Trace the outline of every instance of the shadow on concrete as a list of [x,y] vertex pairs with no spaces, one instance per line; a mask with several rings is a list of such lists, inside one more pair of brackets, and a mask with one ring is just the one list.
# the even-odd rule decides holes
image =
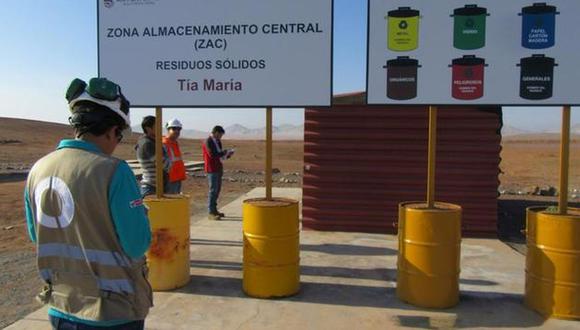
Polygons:
[[[366,256],[384,256],[397,255],[397,251],[389,248],[341,244],[321,244],[317,245],[301,244],[300,251],[317,252],[335,255]],[[195,239],[195,238],[190,240],[191,245],[204,245],[227,246],[243,246],[243,243],[239,241],[217,240]]]
[[408,328],[427,329],[450,329],[455,328],[456,321],[457,319],[456,315],[450,314],[451,315],[437,316],[430,316],[398,315],[394,318],[398,325]]
[[242,218],[240,217],[233,217],[228,216],[224,217],[219,220],[216,221],[220,222],[241,222],[242,220]]
[[501,328],[505,327],[516,328],[536,327],[542,325],[546,320],[538,314],[527,308],[523,304],[523,295],[517,294],[494,292],[462,291],[460,294],[460,304],[451,310],[451,311],[457,314],[457,321],[454,327],[461,328]]
[[243,246],[243,243],[239,241],[219,240],[196,239],[191,239],[190,242],[191,245],[200,245],[221,246],[227,246],[238,247]]
[[[465,291],[461,293],[460,302],[456,307],[443,310],[436,310],[422,309],[402,302],[396,298],[395,287],[309,282],[302,281],[299,293],[291,297],[280,299],[285,301],[318,304],[381,308],[407,311],[402,315],[398,315],[394,318],[402,325],[414,328],[430,329],[447,328],[501,328],[505,327],[522,328],[539,326],[544,323],[544,319],[539,315],[525,308],[522,303],[523,299],[521,295],[490,292]],[[242,291],[242,280],[238,278],[202,276],[192,275],[189,284],[176,292],[189,294],[250,299]],[[438,314],[433,316],[417,315],[409,315],[411,311],[422,312],[429,311]]]
[[[363,286],[340,284],[301,282],[300,292],[294,296],[283,299],[291,301],[334,305],[376,307],[389,307],[389,303],[394,297],[394,288]],[[192,275],[188,285],[176,291],[183,293],[202,295],[228,297],[247,297],[242,291],[242,279],[238,278],[218,277],[200,276]]]
[[[328,266],[308,266],[302,265],[300,268],[300,274],[306,276],[318,276],[342,278],[362,279],[384,281],[396,281],[396,270],[384,268],[363,269]],[[237,262],[210,261],[204,260],[190,260],[190,266],[194,268],[213,269],[238,271],[242,272],[242,264]]]
[[[306,276],[314,276],[357,279],[373,280],[391,282],[396,282],[397,270],[388,268],[379,268],[365,269],[341,267],[329,266],[314,266],[300,265],[300,274]],[[214,269],[223,270],[242,271],[242,264],[238,262],[210,261],[204,260],[191,260],[189,265],[193,268]],[[499,284],[493,281],[473,279],[460,279],[460,284],[479,286],[491,286]]]
[[225,297],[245,297],[245,295],[242,291],[242,280],[239,278],[215,277],[211,276],[191,275],[189,284],[173,292],[177,292],[198,295]]
[[321,244],[315,245],[301,244],[301,251],[318,252],[335,255],[367,256],[383,256],[396,255],[397,251],[393,249],[382,247],[361,246],[357,245],[339,244]]
[[395,297],[395,287],[370,286],[343,284],[329,283],[307,282],[301,282],[301,286],[300,291],[297,295],[287,298],[289,301],[314,303],[319,304],[382,308],[395,308],[396,305],[400,304]]
[[492,281],[487,280],[469,279],[460,279],[460,284],[470,285],[479,286],[489,286],[498,285],[499,283]]
[[341,278],[361,279],[391,282],[396,282],[396,269],[380,268],[365,269],[351,268],[328,266],[301,266],[300,271],[301,275],[310,276],[317,276]]
[[194,268],[211,269],[228,270],[237,271],[241,271],[242,267],[241,263],[235,262],[214,261],[200,260],[190,260],[190,267]]

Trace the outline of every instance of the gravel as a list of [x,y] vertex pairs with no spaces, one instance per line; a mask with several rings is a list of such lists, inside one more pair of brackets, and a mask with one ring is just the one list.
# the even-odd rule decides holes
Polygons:
[[0,328],[3,328],[13,323],[41,307],[39,303],[35,301],[35,297],[42,287],[42,283],[37,272],[35,251],[10,251],[0,253],[0,292]]

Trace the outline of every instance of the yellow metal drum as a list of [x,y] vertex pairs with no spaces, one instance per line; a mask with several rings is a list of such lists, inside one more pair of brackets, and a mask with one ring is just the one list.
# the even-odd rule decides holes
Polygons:
[[290,296],[298,292],[300,275],[299,266],[299,217],[298,202],[288,199],[274,198],[273,200],[257,199],[245,200],[243,204],[243,289],[246,294],[253,297],[266,298]]
[[152,242],[150,248],[147,252],[147,260],[149,268],[149,280],[153,289],[157,291],[171,290],[186,285],[190,279],[190,225],[189,196],[183,195],[166,195],[161,199],[147,197],[144,201],[148,208],[152,234]]
[[530,308],[547,317],[552,317],[568,319],[580,319],[580,209],[569,208],[568,215],[561,215],[547,212],[545,207],[533,207],[527,209],[527,240],[526,273],[525,304]]
[[460,248],[461,240],[461,207],[456,205],[443,203],[436,203],[433,209],[428,209],[426,203],[418,202],[407,202],[399,204],[399,226],[398,230],[399,244],[397,284],[397,296],[403,301],[417,306],[431,308],[447,308],[456,305],[459,299]]

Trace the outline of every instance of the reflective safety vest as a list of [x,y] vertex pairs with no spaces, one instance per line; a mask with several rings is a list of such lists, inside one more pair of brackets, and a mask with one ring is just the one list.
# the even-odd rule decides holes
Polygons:
[[163,137],[163,143],[167,150],[168,156],[171,162],[171,166],[169,172],[169,182],[174,182],[186,180],[186,172],[184,163],[178,143],[166,137]]
[[221,149],[221,141],[215,141],[210,135],[202,146],[202,151],[204,162],[204,169],[206,173],[223,173],[223,165],[221,160],[221,156],[223,156],[223,152]]
[[38,298],[55,310],[82,319],[94,321],[127,320],[144,320],[152,304],[152,290],[146,279],[147,269],[145,258],[132,259],[125,253],[117,236],[109,209],[108,189],[119,160],[106,155],[73,148],[64,148],[51,153],[36,163],[30,173],[27,185],[35,224],[37,243],[37,261],[39,272],[46,285]]

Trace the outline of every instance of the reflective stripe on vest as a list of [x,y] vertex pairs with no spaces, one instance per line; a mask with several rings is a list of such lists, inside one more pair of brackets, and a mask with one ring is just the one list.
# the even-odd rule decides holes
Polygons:
[[[110,291],[117,293],[123,293],[134,294],[135,292],[132,284],[129,280],[123,279],[106,279],[95,276],[95,280],[100,290]],[[52,270],[48,269],[40,269],[39,271],[42,279],[47,282],[52,282],[53,274]]]
[[[38,209],[43,210],[49,220],[55,218],[62,210],[63,189],[58,189],[55,178],[60,178],[70,191],[75,207],[72,221],[64,222],[59,216],[56,228],[49,222],[41,222],[35,227],[37,234],[37,262],[40,274],[48,286],[39,296],[42,302],[68,315],[88,321],[129,320],[140,320],[145,318],[152,303],[151,289],[146,279],[146,267],[144,258],[131,258],[125,253],[119,240],[111,213],[108,193],[112,180],[121,161],[103,154],[76,148],[62,148],[46,156],[35,164],[28,177],[28,188],[30,201],[36,201],[36,193],[42,193],[40,203],[32,202],[32,212],[36,219]],[[43,191],[37,188],[42,181],[52,177],[52,190]],[[86,187],[92,188],[87,192]]]
[[78,247],[60,243],[47,243],[38,245],[38,257],[60,257],[78,260],[85,260],[106,266],[131,267],[131,261],[126,257],[117,252],[106,251],[90,249],[82,249]]
[[169,150],[169,157],[172,163],[179,161],[182,161],[182,157],[176,157],[174,152],[173,148],[170,147]]
[[168,157],[171,162],[171,166],[168,173],[169,175],[169,182],[181,181],[186,179],[186,172],[184,164],[181,153],[180,151],[178,156],[175,155],[179,153],[173,148],[178,148],[178,145],[176,143],[166,142],[169,140],[164,140],[167,144],[166,143],[168,153]]

